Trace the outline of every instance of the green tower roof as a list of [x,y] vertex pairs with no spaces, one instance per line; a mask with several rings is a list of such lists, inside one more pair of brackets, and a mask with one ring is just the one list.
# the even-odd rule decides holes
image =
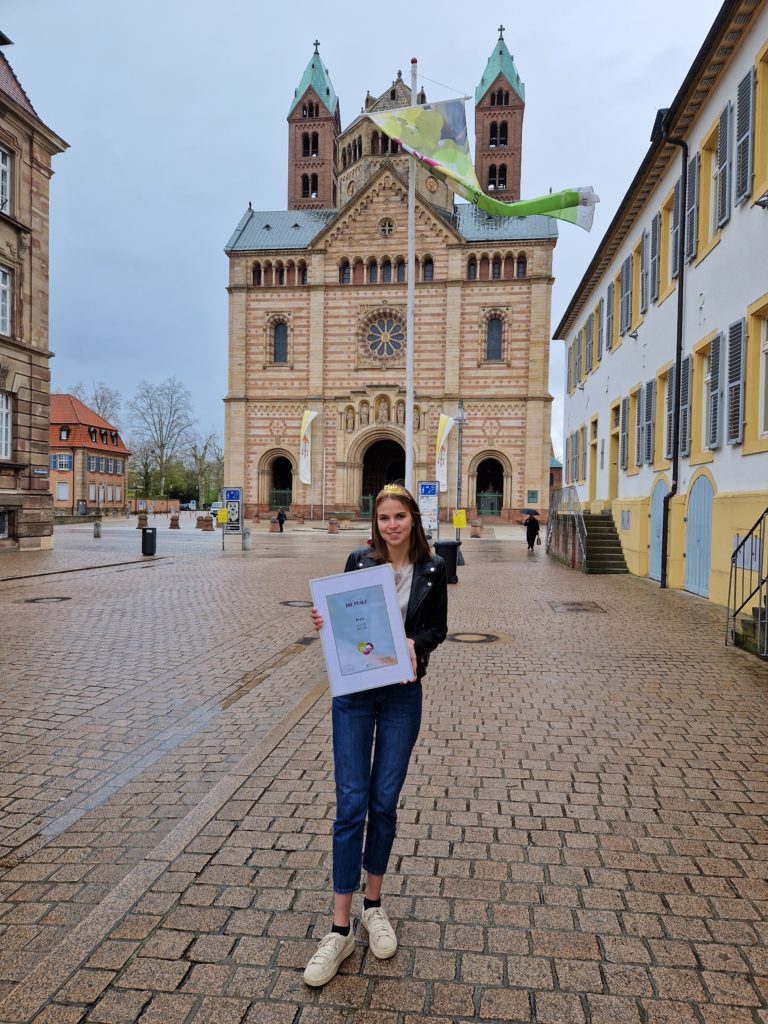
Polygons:
[[312,88],[331,114],[335,114],[338,100],[330,80],[329,72],[318,55],[319,42],[315,41],[315,50],[305,70],[300,83],[295,92],[294,99],[289,109],[288,116],[292,114],[297,104],[306,92],[308,88]]
[[499,39],[487,63],[485,71],[475,92],[475,105],[479,103],[499,74],[503,75],[510,85],[523,101],[525,101],[525,88],[515,67],[513,59],[507,47],[503,37],[504,26],[499,27]]

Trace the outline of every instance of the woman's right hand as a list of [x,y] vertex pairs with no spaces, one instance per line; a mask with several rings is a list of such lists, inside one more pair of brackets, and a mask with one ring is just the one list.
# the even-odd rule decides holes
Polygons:
[[315,607],[312,607],[310,611],[310,615],[314,626],[316,630],[320,630],[322,628],[324,620]]

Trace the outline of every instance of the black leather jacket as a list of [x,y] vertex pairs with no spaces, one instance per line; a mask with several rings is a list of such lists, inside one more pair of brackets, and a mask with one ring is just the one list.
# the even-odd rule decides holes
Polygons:
[[[407,638],[413,639],[417,660],[417,676],[420,680],[426,674],[430,653],[445,640],[447,633],[447,575],[444,561],[440,556],[432,555],[430,559],[414,564],[411,591],[404,625]],[[359,548],[350,553],[345,566],[345,572],[372,567],[381,564],[370,558],[370,548]]]

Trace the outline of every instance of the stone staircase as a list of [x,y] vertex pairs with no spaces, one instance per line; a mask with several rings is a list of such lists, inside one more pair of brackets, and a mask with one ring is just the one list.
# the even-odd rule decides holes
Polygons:
[[603,515],[584,513],[583,518],[587,535],[585,572],[596,574],[619,574],[628,572],[620,540],[611,515]]

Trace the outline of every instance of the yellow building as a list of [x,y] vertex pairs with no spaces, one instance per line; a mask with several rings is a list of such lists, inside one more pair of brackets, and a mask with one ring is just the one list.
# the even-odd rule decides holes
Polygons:
[[[373,496],[383,484],[404,477],[407,157],[377,129],[366,113],[412,102],[401,73],[379,97],[366,96],[363,113],[342,129],[339,102],[316,47],[289,108],[288,210],[260,212],[249,206],[225,248],[229,259],[229,378],[225,425],[225,483],[244,488],[246,518],[282,505],[319,518],[323,511],[369,514]],[[552,218],[494,218],[461,203],[423,167],[418,169],[416,212],[414,480],[435,479],[435,447],[439,413],[455,415],[460,399],[465,411],[461,473],[462,504],[474,513],[514,520],[520,507],[548,504],[551,398],[547,388],[553,251],[558,233]],[[501,32],[475,94],[476,168],[483,187],[506,199],[518,198],[524,90]],[[299,482],[299,434],[305,409],[319,414],[312,427],[311,485]],[[448,493],[442,496],[442,509],[455,504],[458,430],[450,436]]]
[[768,11],[764,0],[753,3],[726,0],[675,98],[656,116],[650,147],[554,335],[566,343],[565,481],[577,488],[582,507],[613,515],[630,572],[727,604],[733,551],[762,517],[763,525],[733,567],[740,587],[748,570],[766,576],[765,519],[768,503]]

